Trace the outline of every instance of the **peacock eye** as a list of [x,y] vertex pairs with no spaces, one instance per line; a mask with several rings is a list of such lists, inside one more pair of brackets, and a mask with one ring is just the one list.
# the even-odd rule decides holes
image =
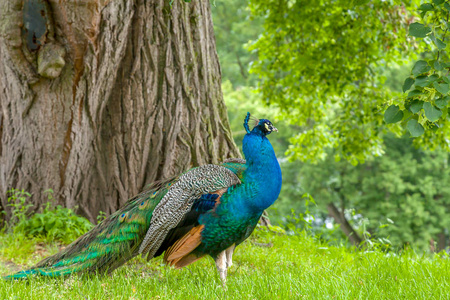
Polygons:
[[123,213],[119,218],[119,222],[121,222],[121,223],[125,221],[130,214],[128,213]]
[[140,204],[138,208],[140,210],[142,210],[146,208],[146,203],[149,203],[145,201],[147,200],[143,200]]

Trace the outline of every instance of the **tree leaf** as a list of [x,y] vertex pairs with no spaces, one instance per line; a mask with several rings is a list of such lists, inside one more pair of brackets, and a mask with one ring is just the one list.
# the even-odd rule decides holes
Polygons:
[[413,100],[409,108],[410,111],[415,114],[421,110],[423,106],[423,103],[425,102],[418,100]]
[[440,5],[446,1],[444,0],[433,0],[433,3],[436,5]]
[[416,62],[412,70],[412,74],[416,76],[417,76],[424,73],[428,72],[431,68],[426,61],[422,60],[420,60]]
[[401,111],[397,105],[390,105],[385,112],[384,117],[385,121],[387,124],[394,123],[401,121],[403,117],[403,111]]
[[402,89],[403,89],[403,92],[405,92],[409,90],[414,83],[415,82],[414,78],[409,77],[405,79]]
[[444,6],[449,12],[450,10],[450,4],[446,2],[445,4],[444,2]]
[[421,87],[425,87],[429,85],[430,83],[428,79],[428,76],[424,75],[426,76],[418,76],[415,80],[415,85]]
[[407,96],[407,98],[411,98],[418,95],[422,95],[423,94],[422,91],[416,89],[411,91],[410,91]]
[[364,5],[370,2],[370,0],[357,0],[354,4],[355,6],[359,6]]
[[438,120],[441,116],[442,115],[442,111],[434,106],[429,102],[425,102],[423,106],[424,112],[425,110],[425,115],[429,121],[434,122]]
[[439,108],[442,109],[446,107],[450,98],[450,96],[446,96],[446,97],[438,99],[435,101],[435,105]]
[[445,43],[441,40],[437,38],[434,38],[434,42],[438,49],[445,49],[446,47],[446,43]]
[[415,22],[416,23],[411,23],[409,27],[409,35],[412,36],[420,38],[423,38],[427,36],[431,31],[432,30],[428,27],[423,25],[423,24]]
[[443,69],[444,67],[437,59],[434,63],[434,69],[438,71],[444,70]]
[[420,4],[419,10],[423,11],[425,12],[434,10],[434,6],[430,3],[425,3],[421,5]]
[[433,74],[428,77],[428,82],[431,83],[435,81],[440,78],[437,74]]
[[412,137],[417,137],[423,134],[424,133],[424,129],[422,125],[416,120],[415,119],[411,119],[407,124],[407,128],[410,133]]
[[449,85],[446,83],[442,83],[440,84],[436,82],[434,82],[433,85],[437,91],[445,96],[449,91]]

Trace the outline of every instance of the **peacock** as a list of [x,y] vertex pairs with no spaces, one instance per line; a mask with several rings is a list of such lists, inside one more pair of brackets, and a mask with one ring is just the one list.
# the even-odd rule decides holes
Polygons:
[[245,159],[234,158],[226,160],[218,165],[208,164],[191,169],[178,176],[150,185],[147,190],[131,199],[120,209],[61,251],[41,261],[31,268],[5,277],[5,279],[21,279],[36,275],[54,277],[69,275],[75,273],[109,273],[129,260],[140,254],[149,259],[162,255],[165,263],[176,268],[182,268],[208,255],[214,259],[222,284],[226,284],[227,270],[232,264],[232,257],[236,247],[251,235],[265,209],[272,205],[279,195],[282,183],[282,177],[280,167],[271,144],[266,136],[274,131],[278,131],[268,119],[254,119],[255,124],[251,131],[249,124],[251,113],[247,113],[244,122],[246,134],[243,140],[243,151]]

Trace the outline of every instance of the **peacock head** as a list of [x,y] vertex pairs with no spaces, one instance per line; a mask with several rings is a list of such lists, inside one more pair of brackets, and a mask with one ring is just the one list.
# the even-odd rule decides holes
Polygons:
[[248,134],[249,133],[254,132],[262,135],[265,136],[269,134],[274,131],[278,132],[278,129],[275,127],[273,125],[269,120],[265,119],[258,119],[254,118],[252,119],[255,123],[255,125],[251,131],[249,127],[250,113],[248,112],[246,117],[244,121],[244,127]]

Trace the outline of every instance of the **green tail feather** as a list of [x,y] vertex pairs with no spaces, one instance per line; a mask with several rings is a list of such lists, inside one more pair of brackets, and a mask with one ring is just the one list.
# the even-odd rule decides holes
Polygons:
[[145,192],[129,200],[123,208],[111,215],[87,233],[68,246],[60,252],[41,261],[32,268],[4,277],[5,280],[21,279],[25,279],[35,275],[54,277],[69,275],[78,272],[87,272],[96,273],[110,272],[138,254],[139,247],[150,225],[150,222],[154,209],[167,192],[170,185],[178,179],[173,178],[167,181],[154,184]]
[[4,275],[3,279],[8,280],[12,280],[17,279],[15,280],[22,279],[27,279],[31,277],[31,276],[37,274],[35,273],[39,273],[35,270],[27,270],[25,271],[21,271],[17,273],[11,275],[5,276]]

